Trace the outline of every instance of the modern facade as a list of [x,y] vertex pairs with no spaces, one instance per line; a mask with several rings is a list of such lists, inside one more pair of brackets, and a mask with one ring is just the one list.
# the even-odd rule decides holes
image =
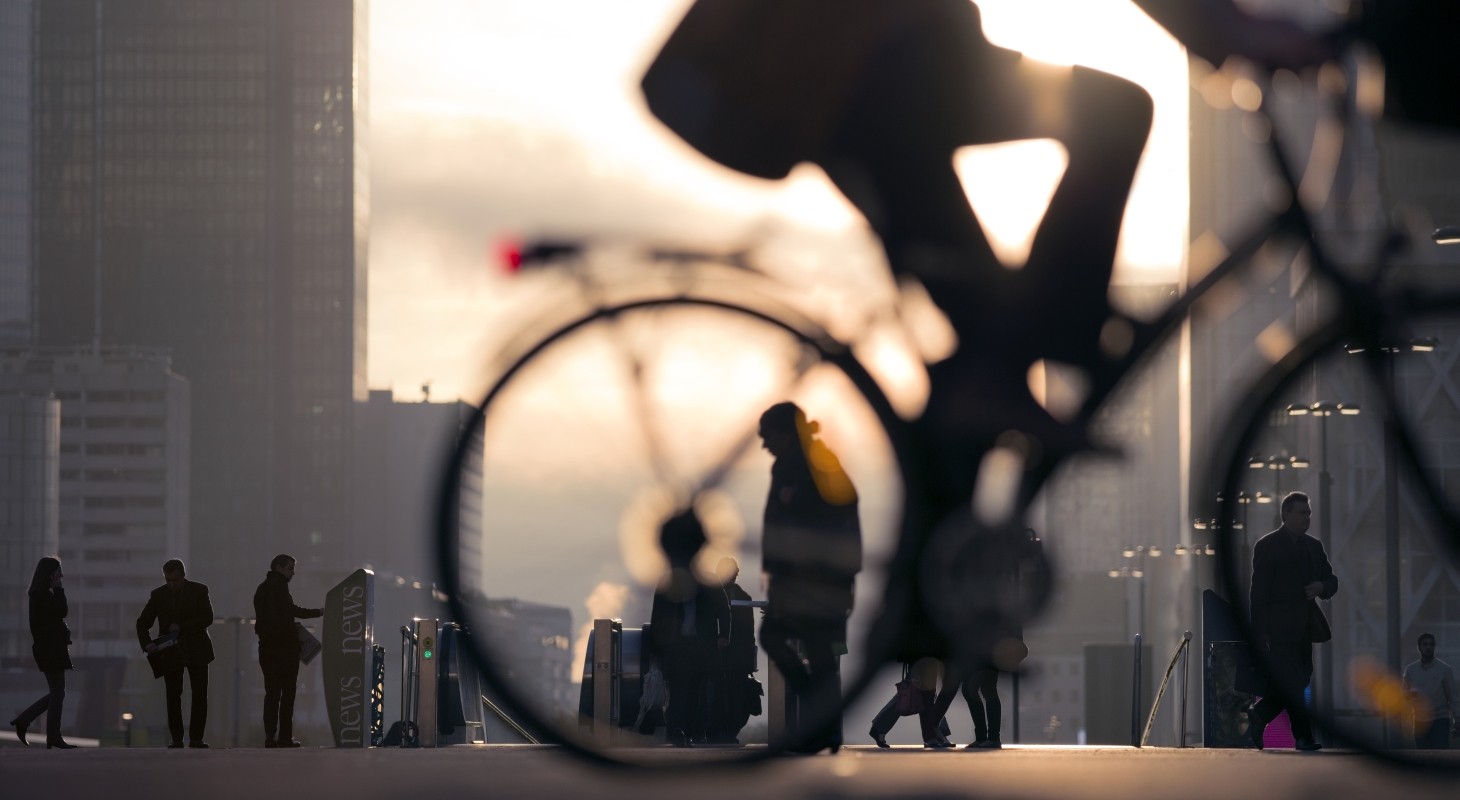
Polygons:
[[0,660],[19,664],[30,657],[30,637],[26,594],[37,562],[44,556],[56,556],[59,551],[58,483],[60,472],[60,405],[48,392],[24,393],[0,389]]
[[58,540],[54,542],[68,574],[69,624],[75,636],[71,651],[77,657],[134,657],[138,651],[134,623],[148,592],[162,583],[161,564],[174,556],[189,562],[189,384],[171,370],[167,355],[155,352],[82,350],[46,349],[0,355],[0,390],[53,398],[59,405]]
[[31,182],[32,0],[0,0],[0,347],[29,344],[31,333],[31,294],[30,290],[31,216],[30,204]]
[[364,0],[49,0],[34,6],[34,233],[32,258],[38,343],[51,346],[164,347],[171,351],[175,370],[189,379],[192,395],[191,568],[214,589],[215,611],[224,616],[249,615],[252,591],[276,552],[298,557],[302,587],[324,590],[357,566],[350,546],[353,403],[365,398],[365,282],[368,192],[363,144],[366,119],[366,5]]
[[[435,545],[437,506],[443,472],[475,410],[463,402],[396,402],[389,390],[372,390],[367,401],[357,405],[355,440],[355,481],[357,497],[354,507],[355,556],[375,571],[382,585],[421,583],[428,585],[440,583]],[[459,532],[462,556],[459,562],[463,586],[475,586],[480,567],[482,452],[482,438],[479,431],[469,447],[462,479]]]

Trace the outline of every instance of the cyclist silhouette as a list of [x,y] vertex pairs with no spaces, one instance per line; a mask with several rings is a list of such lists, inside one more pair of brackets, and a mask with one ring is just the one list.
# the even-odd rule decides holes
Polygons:
[[[1129,81],[1093,70],[1040,64],[985,40],[977,7],[969,0],[696,0],[641,82],[650,110],[700,152],[727,166],[763,178],[782,178],[800,161],[816,163],[867,219],[881,241],[893,271],[922,281],[961,339],[955,356],[931,368],[932,394],[922,421],[939,462],[951,466],[956,495],[971,488],[969,454],[981,451],[1006,429],[1036,437],[1045,452],[1070,453],[1090,447],[1083,428],[1054,420],[1027,392],[1026,375],[1031,364],[1045,358],[1093,370],[1108,369],[1121,354],[1101,352],[1101,332],[1115,315],[1106,299],[1126,198],[1150,128],[1153,104],[1145,91]],[[1052,138],[1067,148],[1068,164],[1021,269],[1006,269],[995,257],[972,211],[951,160],[955,149],[965,146],[1037,138]],[[1270,67],[1300,67],[1323,61],[1332,50],[1324,40],[1287,21],[1250,17],[1229,0],[1133,0],[1198,55],[1217,64],[1234,54]]]

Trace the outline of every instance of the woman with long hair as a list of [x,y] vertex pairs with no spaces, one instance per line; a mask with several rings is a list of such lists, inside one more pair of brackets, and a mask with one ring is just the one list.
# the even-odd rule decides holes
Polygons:
[[49,691],[11,722],[22,745],[28,746],[26,735],[29,725],[43,713],[47,714],[47,749],[72,749],[76,746],[62,740],[60,729],[65,693],[65,671],[74,668],[69,656],[70,632],[64,620],[68,613],[68,605],[63,586],[63,576],[60,561],[53,557],[42,557],[37,565],[28,591],[30,628],[33,640],[32,652],[38,668],[45,675]]

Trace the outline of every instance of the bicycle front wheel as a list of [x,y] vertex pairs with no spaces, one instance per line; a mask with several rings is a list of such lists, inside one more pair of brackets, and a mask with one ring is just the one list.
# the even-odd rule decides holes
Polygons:
[[[1396,317],[1429,336],[1401,341],[1374,335],[1375,326],[1340,317],[1308,337],[1259,380],[1227,425],[1209,486],[1221,487],[1214,524],[1224,595],[1232,612],[1229,619],[1207,619],[1207,640],[1234,639],[1266,678],[1243,687],[1238,660],[1212,658],[1228,668],[1211,676],[1219,715],[1207,732],[1225,739],[1208,746],[1244,746],[1250,720],[1239,710],[1260,695],[1308,712],[1320,737],[1332,744],[1356,747],[1403,766],[1454,770],[1455,765],[1414,750],[1413,727],[1428,714],[1422,702],[1404,692],[1401,674],[1406,664],[1416,660],[1415,641],[1422,632],[1443,631],[1451,616],[1444,611],[1460,594],[1460,548],[1457,544],[1457,472],[1454,465],[1456,405],[1446,397],[1452,356],[1429,351],[1432,340],[1455,341],[1460,332],[1460,305],[1447,301],[1414,308]],[[1318,603],[1332,630],[1332,640],[1316,645],[1310,680],[1302,681],[1256,637],[1254,624],[1271,611],[1250,608],[1253,551],[1262,536],[1284,524],[1282,498],[1298,490],[1307,495],[1313,521],[1306,534],[1320,541],[1338,579],[1338,594]],[[1269,745],[1292,745],[1292,731],[1280,725],[1268,734]]]

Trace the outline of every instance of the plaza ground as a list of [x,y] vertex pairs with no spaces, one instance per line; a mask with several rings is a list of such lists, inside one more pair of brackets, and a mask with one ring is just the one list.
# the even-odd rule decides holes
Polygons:
[[6,797],[98,798],[205,797],[212,799],[285,800],[289,798],[552,798],[633,798],[645,800],[776,800],[780,798],[909,798],[920,800],[967,798],[1223,798],[1454,798],[1460,777],[1460,750],[1436,756],[1450,771],[1438,775],[1384,764],[1365,754],[1340,750],[1309,754],[1288,751],[1099,747],[1010,746],[1001,751],[925,751],[918,747],[849,747],[834,755],[780,757],[759,763],[689,768],[706,760],[733,759],[737,751],[655,749],[638,753],[652,766],[645,769],[609,769],[584,762],[553,746],[510,745],[462,746],[434,749],[336,749],[332,748],[171,750],[151,748],[85,748],[67,752],[15,746],[13,736],[0,747],[0,784]]

